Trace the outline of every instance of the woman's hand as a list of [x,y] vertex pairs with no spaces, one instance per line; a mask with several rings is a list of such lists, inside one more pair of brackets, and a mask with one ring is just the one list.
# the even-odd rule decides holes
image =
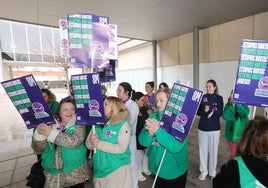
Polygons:
[[156,133],[160,126],[160,122],[154,119],[151,119],[149,118],[145,120],[146,125],[145,129],[146,128],[151,136],[152,136]]
[[207,113],[209,111],[210,107],[209,105],[205,105],[204,112]]
[[99,139],[97,134],[93,133],[90,135],[90,139],[89,140],[91,144],[93,147],[97,147],[98,144],[100,140]]
[[44,123],[42,123],[37,126],[37,130],[39,134],[42,134],[47,137],[50,133],[52,129],[52,126],[50,126]]

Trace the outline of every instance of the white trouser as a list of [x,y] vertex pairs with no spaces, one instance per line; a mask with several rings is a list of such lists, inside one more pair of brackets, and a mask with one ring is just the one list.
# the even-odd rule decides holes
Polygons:
[[[214,177],[215,177],[216,173],[217,162],[218,150],[219,143],[220,139],[220,130],[216,131],[204,131],[198,130],[199,148],[199,152],[200,166],[199,166],[201,174],[206,175],[209,173],[209,176]],[[207,167],[209,167],[209,171],[208,172]]]
[[143,158],[142,171],[145,172],[149,172],[148,163],[148,158],[147,154],[148,148],[146,148],[144,153]]
[[149,172],[148,167],[148,158],[147,153],[146,151],[148,150],[137,150],[136,156],[138,168],[138,171],[139,177],[142,177],[142,172]]
[[138,181],[139,175],[138,171],[137,156],[136,157],[137,152],[136,139],[136,135],[132,135],[131,138],[129,148],[130,146],[131,156],[131,165],[133,181],[133,188],[137,188],[138,186]]
[[142,177],[142,170],[143,160],[144,150],[137,150],[136,156],[138,168],[138,171],[139,177]]

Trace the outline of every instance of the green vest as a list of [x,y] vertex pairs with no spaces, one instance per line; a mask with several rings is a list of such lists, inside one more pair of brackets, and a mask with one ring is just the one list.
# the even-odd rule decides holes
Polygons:
[[243,160],[241,156],[238,156],[234,158],[238,163],[239,170],[240,182],[240,186],[244,188],[265,188],[253,175],[249,170]]
[[[58,146],[61,152],[61,157],[63,161],[63,167],[60,169],[55,166],[57,166],[56,155],[55,157],[56,151],[56,145],[52,143],[48,143],[43,154],[42,155],[42,164],[43,168],[49,172],[54,175],[56,175],[60,173],[67,173],[77,168],[87,162],[86,155],[86,148],[84,144],[83,144],[76,148],[67,148],[62,146]],[[76,125],[72,125],[67,129],[65,131],[66,134],[72,134],[76,128]]]
[[[93,156],[94,176],[94,178],[101,178],[105,177],[116,170],[125,165],[131,164],[130,163],[130,155],[131,155],[129,147],[127,147],[127,149],[122,153],[110,153],[99,150],[96,151]],[[114,125],[108,124],[104,127],[96,126],[96,133],[100,139],[100,140],[116,144],[118,143],[118,137],[122,126],[127,122],[124,120],[119,123]]]
[[[144,127],[139,136],[140,143],[144,143],[144,146],[148,146],[148,152],[147,152],[149,164],[149,169],[153,174],[157,174],[160,162],[162,160],[163,154],[166,148],[159,144],[158,141],[165,142],[166,145],[169,146],[169,150],[166,150],[162,165],[159,172],[158,176],[165,179],[169,180],[174,179],[180,176],[186,172],[189,168],[188,149],[188,137],[182,142],[180,142],[173,137],[173,136],[166,132],[166,130],[159,128],[155,134],[155,137],[149,136],[148,132]],[[162,118],[164,111],[159,111],[158,111],[149,115],[149,118],[156,119],[158,122]],[[172,152],[175,151],[177,152]]]
[[55,116],[56,113],[58,109],[59,105],[60,104],[56,101],[48,103],[47,104],[48,106],[51,111],[53,116]]

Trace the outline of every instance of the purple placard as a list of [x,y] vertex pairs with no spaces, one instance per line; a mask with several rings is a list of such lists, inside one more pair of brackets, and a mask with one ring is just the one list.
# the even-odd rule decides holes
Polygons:
[[233,102],[255,106],[268,106],[268,61],[267,63],[268,57],[268,41],[252,40],[243,40],[242,42],[241,49],[236,77],[234,92],[233,97]]
[[72,89],[73,89],[76,106],[77,109],[76,124],[81,125],[104,125],[105,123],[105,119],[103,101],[101,91],[101,87],[100,82],[99,73],[93,73],[89,74],[85,74],[75,75],[71,76]]
[[100,75],[100,82],[102,83],[107,82],[111,82],[116,80],[116,79],[115,75],[116,77],[115,66],[116,60],[114,60],[110,59],[110,63],[109,67],[105,68],[101,71],[97,71]]
[[163,128],[181,142],[188,136],[190,128],[191,128],[195,115],[200,103],[203,95],[203,92],[186,86],[175,83],[174,84],[170,93],[169,99],[167,104],[162,118],[160,124],[162,128]]
[[23,119],[28,129],[36,127],[39,123],[45,123],[49,125],[55,123],[52,113],[51,113],[38,85],[33,76],[34,75],[28,75],[22,77],[2,82],[1,83],[12,102]]
[[108,29],[109,17],[100,16],[89,14],[75,14],[73,15],[68,15],[68,26],[69,24],[68,32],[70,47],[70,66],[80,68],[90,68],[94,69],[103,68],[109,66],[109,27]]
[[70,58],[69,46],[68,31],[68,21],[66,20],[61,19],[60,21],[59,19],[59,23],[60,39],[60,55],[64,58]]

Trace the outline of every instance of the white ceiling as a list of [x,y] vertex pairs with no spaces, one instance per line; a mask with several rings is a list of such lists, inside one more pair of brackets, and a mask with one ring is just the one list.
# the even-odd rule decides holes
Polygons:
[[237,19],[268,11],[268,0],[0,0],[0,18],[58,27],[58,19],[67,19],[67,14],[82,13],[88,13],[103,16],[108,16],[111,24],[118,24],[118,36],[139,39],[160,41],[187,33],[192,32],[194,27],[205,28]]

